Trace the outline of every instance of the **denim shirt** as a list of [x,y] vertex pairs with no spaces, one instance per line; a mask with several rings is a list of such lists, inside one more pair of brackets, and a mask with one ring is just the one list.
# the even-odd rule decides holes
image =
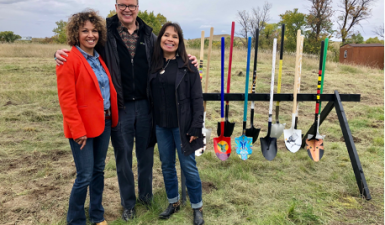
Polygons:
[[97,78],[103,99],[104,105],[104,110],[106,110],[110,108],[110,91],[109,80],[107,75],[99,60],[99,55],[94,49],[94,56],[89,55],[89,54],[84,51],[78,46],[75,47],[82,53],[82,54],[90,65],[94,72]]

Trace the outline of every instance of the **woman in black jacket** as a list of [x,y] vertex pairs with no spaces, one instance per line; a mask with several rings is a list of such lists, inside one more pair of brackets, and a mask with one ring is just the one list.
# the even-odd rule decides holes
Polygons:
[[161,29],[154,47],[152,62],[151,74],[149,77],[149,90],[151,102],[152,103],[156,135],[160,157],[162,164],[162,169],[169,205],[167,209],[159,215],[163,219],[168,219],[172,214],[180,209],[180,204],[178,190],[178,183],[175,165],[176,158],[175,149],[177,150],[182,170],[186,178],[186,183],[192,208],[194,212],[194,224],[204,224],[202,209],[202,187],[195,159],[195,150],[203,147],[202,127],[203,123],[203,98],[200,78],[198,70],[189,62],[184,43],[182,31],[178,24],[168,22]]

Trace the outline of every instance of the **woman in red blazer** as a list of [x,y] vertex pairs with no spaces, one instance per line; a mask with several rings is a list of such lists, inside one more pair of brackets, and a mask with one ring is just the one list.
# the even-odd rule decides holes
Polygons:
[[75,14],[70,18],[66,28],[68,44],[72,46],[71,52],[68,54],[67,63],[56,67],[57,77],[58,96],[63,117],[64,134],[69,140],[76,167],[77,176],[70,195],[67,219],[67,224],[86,224],[86,218],[84,210],[84,205],[87,194],[87,188],[89,185],[90,195],[89,215],[91,223],[102,224],[107,224],[104,218],[104,209],[102,205],[102,196],[104,185],[104,174],[105,160],[110,139],[111,127],[117,127],[118,121],[117,94],[112,83],[108,69],[93,47],[97,45],[104,45],[106,38],[106,27],[103,19],[95,11],[89,10],[88,11]]

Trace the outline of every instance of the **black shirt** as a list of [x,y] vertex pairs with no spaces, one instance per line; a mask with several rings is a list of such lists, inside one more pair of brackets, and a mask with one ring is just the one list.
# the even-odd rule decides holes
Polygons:
[[176,101],[175,82],[178,69],[178,65],[176,59],[169,61],[168,65],[166,59],[164,62],[164,66],[166,66],[164,74],[157,73],[156,78],[151,81],[151,92],[153,93],[155,122],[158,126],[166,128],[178,128],[177,110]]

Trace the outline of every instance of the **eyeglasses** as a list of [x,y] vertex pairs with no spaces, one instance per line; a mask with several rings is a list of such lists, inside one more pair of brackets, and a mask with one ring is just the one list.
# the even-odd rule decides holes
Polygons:
[[127,8],[132,11],[137,10],[135,9],[139,6],[135,5],[129,5],[121,4],[117,4],[118,8],[123,11]]

